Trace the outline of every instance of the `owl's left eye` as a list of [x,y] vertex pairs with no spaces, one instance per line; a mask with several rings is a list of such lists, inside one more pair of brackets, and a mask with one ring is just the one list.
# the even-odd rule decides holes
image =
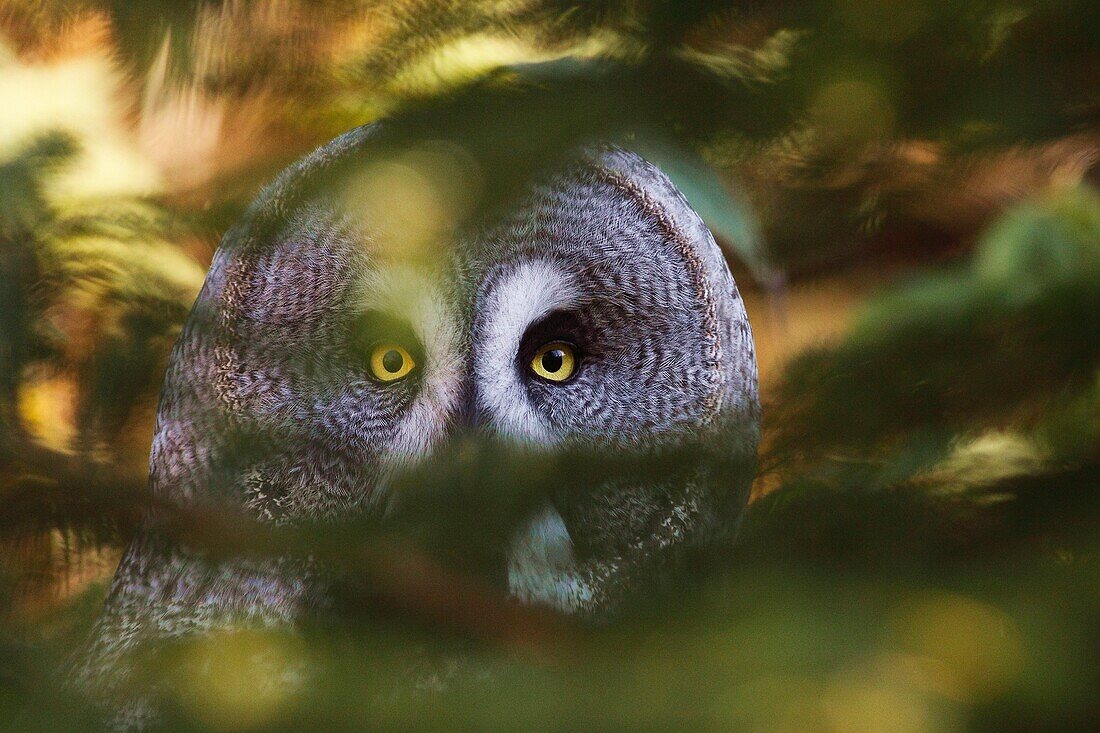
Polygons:
[[371,374],[377,380],[384,383],[397,381],[409,375],[416,366],[415,361],[409,351],[398,344],[391,342],[381,342],[372,346],[369,362]]
[[576,371],[577,365],[576,351],[571,344],[560,341],[555,341],[544,345],[536,351],[530,362],[530,368],[538,376],[546,380],[559,383],[564,382],[571,378]]

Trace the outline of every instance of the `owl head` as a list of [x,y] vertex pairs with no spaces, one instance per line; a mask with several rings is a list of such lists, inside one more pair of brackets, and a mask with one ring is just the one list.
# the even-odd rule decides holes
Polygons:
[[[453,174],[448,165],[411,167],[406,159],[386,159],[386,128],[372,125],[349,132],[283,172],[226,235],[172,356],[160,405],[151,461],[151,485],[159,499],[185,503],[218,497],[235,503],[264,520],[283,522],[383,511],[392,501],[396,475],[468,434],[544,450],[571,448],[644,452],[701,440],[734,459],[717,495],[703,480],[656,489],[616,481],[584,492],[585,498],[547,497],[516,536],[509,553],[509,586],[520,597],[572,609],[599,602],[621,578],[699,527],[734,523],[745,503],[759,434],[756,364],[747,312],[712,234],[665,175],[634,153],[610,146],[587,147],[532,176],[504,204],[450,226],[422,226],[414,200],[389,201],[412,211],[394,220],[377,202],[379,164],[423,176]],[[425,220],[438,214],[424,205]]]

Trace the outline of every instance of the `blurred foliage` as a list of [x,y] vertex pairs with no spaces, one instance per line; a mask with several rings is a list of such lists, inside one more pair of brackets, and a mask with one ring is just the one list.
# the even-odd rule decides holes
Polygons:
[[[1095,398],[1100,350],[1100,319],[1084,316],[1100,312],[1100,199],[1090,188],[1056,192],[1012,212],[992,228],[979,244],[973,263],[957,272],[927,275],[882,296],[862,314],[843,345],[804,356],[789,367],[772,415],[782,426],[776,440],[778,450],[789,454],[826,447],[872,452],[901,438],[944,443],[958,433],[984,427],[1059,424],[1064,412]],[[1098,445],[1097,424],[1078,424],[1075,449],[1060,445],[1070,458],[1089,457]]]
[[[58,674],[99,608],[103,575],[74,595],[45,592],[94,548],[119,548],[147,502],[143,489],[151,412],[167,352],[198,288],[215,241],[265,179],[292,158],[349,126],[390,114],[415,138],[452,140],[481,178],[464,216],[514,189],[517,181],[566,147],[599,136],[637,148],[667,170],[726,246],[743,288],[760,280],[781,304],[782,282],[856,264],[907,271],[864,306],[841,340],[806,351],[770,380],[759,490],[735,546],[701,550],[683,577],[614,625],[590,626],[507,603],[476,571],[540,484],[611,469],[606,457],[567,456],[550,462],[486,447],[444,454],[407,478],[406,502],[394,523],[274,529],[222,514],[180,513],[168,528],[215,553],[310,554],[346,571],[338,607],[298,633],[238,632],[147,650],[138,677],[172,683],[163,694],[170,728],[205,730],[432,727],[537,728],[677,727],[866,731],[1094,729],[1100,727],[1100,583],[1095,561],[1100,546],[1100,203],[1095,188],[1100,151],[1100,28],[1091,2],[818,0],[774,2],[553,0],[132,2],[9,0],[0,7],[0,554],[0,726],[18,731],[99,728],[102,714],[60,683]],[[673,462],[633,468],[666,474],[680,469]]]

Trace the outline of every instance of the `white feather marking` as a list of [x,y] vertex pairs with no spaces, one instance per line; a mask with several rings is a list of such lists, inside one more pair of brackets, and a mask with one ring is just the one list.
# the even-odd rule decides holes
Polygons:
[[523,601],[545,605],[567,612],[573,612],[592,599],[592,591],[574,572],[573,548],[571,539],[560,513],[549,504],[519,530],[512,541],[509,553],[508,572],[509,589],[512,595]]
[[580,289],[572,278],[548,261],[528,261],[495,282],[483,306],[486,328],[475,351],[477,383],[482,408],[492,415],[492,422],[503,435],[521,442],[544,444],[552,443],[553,439],[544,422],[532,408],[525,388],[515,366],[521,338],[531,324],[551,312],[576,305],[580,298]]

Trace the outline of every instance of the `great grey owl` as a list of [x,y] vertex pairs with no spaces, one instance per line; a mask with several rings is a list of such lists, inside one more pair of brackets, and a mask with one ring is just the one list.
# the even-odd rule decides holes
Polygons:
[[[615,608],[647,575],[668,567],[680,548],[733,529],[746,502],[759,435],[756,362],[747,312],[712,234],[665,175],[636,154],[608,145],[590,146],[529,179],[507,206],[451,233],[451,240],[428,257],[397,258],[378,243],[379,235],[347,196],[358,169],[370,164],[372,145],[385,134],[385,125],[356,128],[287,169],[224,237],[197,302],[172,354],[160,405],[151,460],[151,489],[158,501],[188,505],[221,498],[266,521],[284,522],[385,512],[394,475],[459,435],[475,431],[502,441],[547,448],[574,446],[645,452],[691,440],[701,440],[728,456],[721,477],[699,475],[673,486],[647,487],[617,480],[575,496],[548,496],[518,530],[505,554],[507,591],[523,601],[592,616]],[[311,565],[289,560],[196,560],[189,552],[143,535],[135,540],[121,561],[93,642],[92,657],[111,661],[150,634],[172,637],[221,625],[289,623],[325,601]]]

